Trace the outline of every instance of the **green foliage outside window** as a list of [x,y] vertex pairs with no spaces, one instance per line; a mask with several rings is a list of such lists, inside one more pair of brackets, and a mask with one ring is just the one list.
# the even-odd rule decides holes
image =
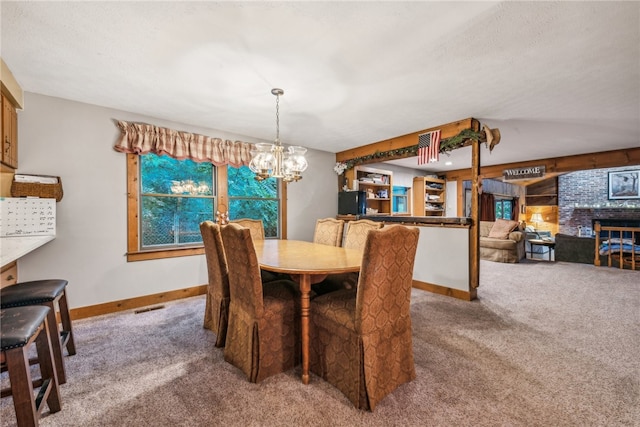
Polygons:
[[162,248],[186,246],[202,243],[199,227],[200,223],[206,220],[213,220],[215,216],[215,167],[210,163],[196,163],[189,159],[179,160],[170,157],[153,154],[140,155],[140,249]]
[[244,218],[257,219],[262,220],[265,232],[265,237],[269,237],[276,238],[280,236],[280,201],[278,181],[272,178],[262,181],[255,181],[254,174],[246,165],[239,168],[228,167],[228,178],[229,216],[230,220]]
[[508,199],[495,200],[495,218],[498,219],[500,218],[510,220],[512,216],[512,200]]

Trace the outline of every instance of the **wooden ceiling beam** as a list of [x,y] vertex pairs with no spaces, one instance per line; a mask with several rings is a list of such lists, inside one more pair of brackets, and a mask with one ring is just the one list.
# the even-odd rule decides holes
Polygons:
[[[626,149],[559,157],[489,166],[484,166],[480,168],[480,175],[484,178],[493,178],[502,177],[504,169],[521,168],[535,166],[545,166],[545,173],[550,176],[582,170],[598,169],[611,167],[634,166],[640,165],[640,148],[633,148],[631,149]],[[444,174],[448,181],[463,180],[469,180],[473,177],[471,168],[449,171]]]
[[[418,135],[435,130],[441,130],[441,139],[446,139],[458,135],[461,131],[469,129],[478,132],[480,131],[480,124],[478,120],[471,118],[470,118],[422,130],[408,134],[388,139],[336,153],[336,162],[344,162],[351,159],[364,157],[379,152],[384,152],[401,149],[418,145]],[[387,157],[383,160],[391,160],[393,157]],[[372,161],[379,162],[379,159]]]

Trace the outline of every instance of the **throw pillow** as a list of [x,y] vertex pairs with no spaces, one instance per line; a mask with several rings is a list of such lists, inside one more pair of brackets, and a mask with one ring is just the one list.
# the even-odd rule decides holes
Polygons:
[[497,219],[494,223],[490,231],[488,236],[489,238],[504,239],[508,239],[509,233],[519,227],[519,222],[517,221],[511,220]]

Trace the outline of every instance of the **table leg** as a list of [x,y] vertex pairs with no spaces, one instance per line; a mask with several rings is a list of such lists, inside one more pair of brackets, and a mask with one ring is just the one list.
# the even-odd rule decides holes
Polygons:
[[309,383],[309,324],[310,302],[311,280],[311,275],[307,274],[303,274],[300,281],[301,301],[301,340],[302,362],[302,381],[305,385]]

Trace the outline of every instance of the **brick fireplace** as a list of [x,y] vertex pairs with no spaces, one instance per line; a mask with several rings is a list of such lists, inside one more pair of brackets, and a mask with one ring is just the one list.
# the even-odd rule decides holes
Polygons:
[[640,221],[640,200],[636,199],[612,201],[608,199],[608,172],[634,169],[635,167],[598,169],[568,173],[558,177],[558,216],[560,233],[572,235],[578,235],[579,227],[592,228],[593,219],[634,220]]

